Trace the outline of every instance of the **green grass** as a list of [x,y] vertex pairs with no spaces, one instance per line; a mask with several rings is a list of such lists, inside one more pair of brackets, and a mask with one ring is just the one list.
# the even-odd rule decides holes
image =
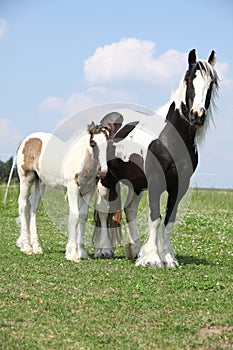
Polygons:
[[[92,247],[87,246],[92,258],[77,264],[66,261],[64,257],[66,238],[51,222],[42,204],[38,217],[38,229],[45,254],[38,256],[26,256],[19,251],[15,244],[19,231],[15,221],[17,214],[17,187],[10,188],[7,204],[3,205],[4,187],[0,187],[0,243],[1,259],[0,282],[0,348],[5,350],[24,349],[136,349],[233,349],[233,191],[193,190],[191,201],[184,217],[179,220],[173,235],[173,243],[181,267],[177,269],[156,269],[135,267],[134,263],[124,258],[124,248],[117,248],[115,260],[94,260]],[[139,229],[145,233],[147,221],[145,217],[146,195],[140,205],[139,222]]]

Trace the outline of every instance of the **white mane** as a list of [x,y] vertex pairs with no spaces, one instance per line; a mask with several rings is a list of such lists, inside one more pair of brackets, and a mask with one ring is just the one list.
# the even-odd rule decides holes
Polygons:
[[[213,115],[213,113],[216,109],[215,99],[217,95],[218,83],[219,80],[216,72],[213,66],[206,61],[200,59],[197,63],[199,67],[200,71],[203,76],[208,75],[212,77],[215,82],[213,86],[211,99],[209,108],[206,112],[206,119],[203,127],[198,129],[197,130],[195,139],[195,143],[199,145],[203,143],[208,129],[210,128],[211,124],[215,126]],[[172,92],[169,102],[158,108],[155,113],[157,113],[165,118],[168,112],[168,110],[172,102],[175,102],[177,108],[179,109],[180,113],[182,113],[181,106],[181,102],[186,103],[185,99],[186,93],[186,86],[184,76],[180,81],[177,89]]]
[[196,139],[195,137],[196,144],[201,145],[204,141],[208,130],[209,130],[212,124],[215,128],[215,124],[213,116],[213,112],[217,110],[217,108],[215,102],[216,98],[218,95],[218,83],[219,79],[217,73],[212,65],[208,63],[209,62],[203,60],[199,60],[198,64],[200,68],[202,75],[206,75],[207,74],[211,76],[215,82],[213,86],[211,98],[210,102],[210,106],[206,112],[206,119],[203,127],[197,130],[196,135]]

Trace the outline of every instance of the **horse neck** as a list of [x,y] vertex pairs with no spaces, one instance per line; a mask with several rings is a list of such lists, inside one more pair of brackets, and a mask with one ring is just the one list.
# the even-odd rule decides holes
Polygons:
[[[165,105],[165,109],[161,108],[162,111],[166,113],[166,120],[169,121],[179,134],[189,149],[193,148],[195,145],[196,129],[191,126],[190,125],[185,119],[185,118],[182,113],[181,105],[182,103],[186,104],[186,89],[184,79],[184,77],[180,82],[176,90],[172,93],[170,101],[166,104]],[[171,107],[174,102],[175,106],[172,110]]]
[[196,133],[196,129],[191,126],[184,118],[181,113],[180,109],[176,108],[175,108],[174,112],[169,115],[167,115],[167,120],[176,130],[188,148],[190,149],[196,146],[195,141]]

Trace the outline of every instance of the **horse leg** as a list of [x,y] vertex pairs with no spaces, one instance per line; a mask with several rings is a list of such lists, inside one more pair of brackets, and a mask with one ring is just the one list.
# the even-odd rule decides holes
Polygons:
[[42,254],[43,252],[38,239],[36,223],[36,216],[39,206],[40,200],[44,191],[44,185],[41,185],[39,181],[41,181],[40,180],[36,178],[34,184],[34,189],[32,194],[30,198],[30,240],[32,248],[32,252],[35,254]]
[[95,249],[95,258],[105,258],[109,259],[114,258],[114,254],[108,232],[107,221],[109,209],[109,204],[108,200],[109,194],[109,189],[103,186],[99,180],[98,184],[95,205],[95,217],[97,224],[94,231],[93,240],[94,245]]
[[[138,206],[142,196],[142,192],[138,195],[134,192],[133,191],[133,195],[129,203],[127,205],[124,210],[125,212],[126,218],[128,225],[127,233],[126,252],[126,257],[129,259],[133,259],[137,258],[138,255],[141,247],[141,245],[137,228],[136,218],[138,210]],[[129,198],[132,196],[129,189],[128,197],[126,201],[127,204]]]
[[179,264],[176,258],[172,247],[171,240],[172,230],[175,222],[178,206],[180,201],[186,192],[189,186],[189,182],[184,186],[185,180],[180,189],[178,194],[177,191],[178,190],[168,191],[168,197],[166,213],[164,221],[164,224],[161,225],[162,227],[161,239],[159,243],[159,253],[163,262],[165,266],[169,268],[175,268],[179,266]]
[[171,239],[172,231],[175,221],[177,210],[178,205],[177,200],[177,194],[171,193],[169,193],[168,197],[167,208],[164,223],[161,224],[161,232],[160,239],[158,243],[159,253],[165,267],[172,268],[178,267],[180,265],[175,257],[175,256],[171,243]]
[[91,192],[83,196],[80,195],[78,199],[79,213],[78,231],[77,236],[77,245],[78,255],[80,259],[84,259],[88,258],[88,254],[85,250],[85,232],[88,213],[89,204],[94,193],[94,191],[91,191]]
[[17,245],[20,249],[20,250],[26,254],[31,254],[34,252],[33,251],[30,240],[30,229],[29,225],[30,219],[30,204],[29,197],[30,189],[32,185],[34,179],[32,174],[30,174],[26,176],[24,175],[20,176],[20,192],[18,200],[18,208],[20,223],[20,235],[17,240]]
[[149,235],[148,239],[141,249],[138,258],[136,262],[136,266],[147,266],[156,267],[160,268],[163,267],[163,263],[160,258],[157,245],[157,242],[159,238],[160,232],[159,230],[161,222],[160,209],[160,199],[162,191],[160,182],[152,178],[151,181],[148,181],[148,191],[150,211],[150,222]]
[[122,237],[122,232],[121,228],[122,220],[121,197],[121,189],[120,182],[116,183],[114,177],[110,183],[111,187],[110,188],[108,200],[109,204],[109,211],[107,221],[107,225],[110,239],[113,247],[119,246],[121,245]]
[[73,182],[67,185],[67,191],[69,206],[68,232],[68,241],[66,247],[66,253],[65,255],[66,259],[71,261],[78,262],[80,261],[80,256],[78,255],[77,246],[77,238],[79,215],[78,201],[79,197],[79,190],[77,185]]

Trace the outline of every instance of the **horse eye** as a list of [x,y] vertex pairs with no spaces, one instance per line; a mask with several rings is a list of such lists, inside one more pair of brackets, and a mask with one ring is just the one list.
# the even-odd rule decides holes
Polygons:
[[94,140],[91,140],[90,142],[90,146],[93,147],[95,147],[96,143]]

